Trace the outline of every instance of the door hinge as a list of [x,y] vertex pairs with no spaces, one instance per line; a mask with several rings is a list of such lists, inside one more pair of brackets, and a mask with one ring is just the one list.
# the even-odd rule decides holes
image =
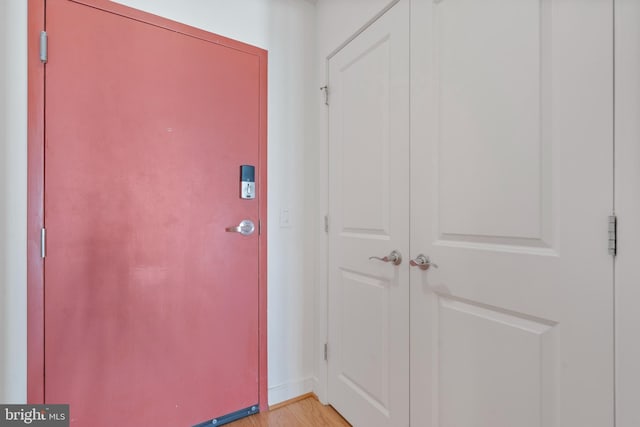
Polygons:
[[40,36],[40,58],[41,62],[46,64],[48,60],[48,35],[46,31],[41,31]]
[[326,342],[324,345],[324,360],[327,361],[328,361],[328,345]]
[[329,92],[328,85],[326,85],[320,88],[321,91],[324,91],[325,99],[325,105],[329,106]]
[[608,217],[608,251],[611,256],[616,256],[617,252],[617,216],[613,215]]
[[43,260],[46,256],[46,230],[45,228],[41,228],[41,258],[43,258]]
[[261,220],[258,220],[258,235],[261,235]]
[[325,215],[324,218],[324,230],[327,234],[329,230],[329,219],[328,215]]

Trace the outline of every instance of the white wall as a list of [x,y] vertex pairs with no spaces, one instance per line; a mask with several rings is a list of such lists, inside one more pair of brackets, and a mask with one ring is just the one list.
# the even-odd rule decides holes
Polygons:
[[[314,293],[315,309],[315,341],[313,359],[315,369],[314,390],[322,402],[327,402],[327,365],[323,357],[323,346],[327,338],[327,239],[323,228],[324,216],[328,209],[327,201],[328,191],[327,187],[328,149],[328,111],[324,103],[323,94],[317,89],[327,84],[327,58],[331,54],[388,6],[393,0],[318,0],[316,5],[317,11],[317,27],[315,77],[315,92],[314,106],[317,120],[315,129],[316,143],[311,148],[311,156],[317,161],[313,164],[316,180],[314,192],[317,196],[308,210],[316,214],[311,223],[314,225],[315,241],[309,239],[314,251],[309,245],[309,253],[313,253],[315,269],[315,289]],[[331,358],[331,348],[328,354]]]
[[[305,255],[305,246],[312,246],[313,234],[308,225],[315,195],[305,189],[315,187],[315,176],[308,172],[315,159],[310,154],[315,111],[310,108],[315,98],[314,70],[315,28],[315,4],[302,0],[119,0],[124,4],[267,49],[269,53],[268,157],[269,175],[268,231],[269,235],[268,288],[269,404],[275,403],[311,391],[313,370],[313,258]],[[22,0],[1,0],[0,5],[0,62],[0,86],[4,91],[0,105],[1,168],[0,175],[0,280],[0,296],[3,302],[0,329],[0,401],[24,401],[26,397],[26,248],[26,2]],[[279,215],[282,208],[290,209],[291,226],[283,229],[279,224]]]
[[2,0],[0,4],[0,403],[17,403],[26,400],[26,153],[27,88],[26,37],[27,2],[23,0]]

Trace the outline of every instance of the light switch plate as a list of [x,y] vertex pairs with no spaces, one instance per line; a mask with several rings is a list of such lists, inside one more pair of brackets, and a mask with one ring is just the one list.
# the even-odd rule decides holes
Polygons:
[[291,220],[290,209],[288,208],[282,208],[280,212],[280,227],[283,228],[291,227]]

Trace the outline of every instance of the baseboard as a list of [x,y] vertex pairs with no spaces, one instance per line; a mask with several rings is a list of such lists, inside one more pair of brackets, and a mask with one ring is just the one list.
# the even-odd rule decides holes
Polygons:
[[278,404],[298,397],[313,392],[313,376],[273,386],[268,388],[268,402],[270,407]]

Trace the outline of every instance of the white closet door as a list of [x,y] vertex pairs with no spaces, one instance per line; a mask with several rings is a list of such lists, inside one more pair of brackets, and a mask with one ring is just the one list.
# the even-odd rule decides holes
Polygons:
[[412,38],[411,253],[427,255],[439,268],[411,269],[412,403],[412,427],[613,427],[613,261],[607,250],[607,220],[612,210],[612,96],[612,0],[450,0],[412,1]]
[[[355,426],[376,427],[380,426],[399,427],[409,424],[409,270],[407,266],[409,239],[409,0],[403,0],[392,8],[329,60],[330,122],[330,201],[329,310],[329,402]],[[404,258],[400,264],[368,259],[372,256],[384,257],[394,250],[398,251]]]

